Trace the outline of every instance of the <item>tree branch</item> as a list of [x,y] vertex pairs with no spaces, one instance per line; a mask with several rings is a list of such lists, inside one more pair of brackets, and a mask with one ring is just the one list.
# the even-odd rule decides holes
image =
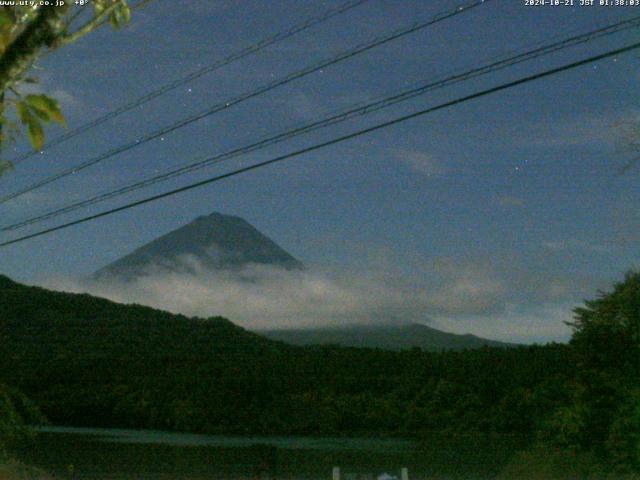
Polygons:
[[76,40],[98,28],[108,20],[108,16],[123,2],[120,0],[115,2],[90,20],[71,34],[66,35],[59,39],[59,44],[60,46],[75,42]]
[[64,6],[43,6],[33,21],[29,23],[16,39],[8,47],[0,59],[0,91],[4,91],[26,71],[35,59],[39,50],[44,47],[50,47],[54,45],[64,27],[62,19],[68,8]]

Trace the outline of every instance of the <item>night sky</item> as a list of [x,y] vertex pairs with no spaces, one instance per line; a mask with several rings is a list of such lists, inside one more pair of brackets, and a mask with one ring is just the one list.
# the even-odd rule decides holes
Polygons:
[[[440,292],[439,303],[423,313],[442,329],[526,342],[567,339],[571,309],[637,266],[640,236],[640,165],[621,174],[621,168],[635,157],[627,144],[639,122],[639,50],[463,104],[265,168],[91,222],[1,249],[0,272],[22,282],[51,284],[51,278],[84,276],[159,236],[212,211],[241,216],[306,264],[352,272],[381,271]],[[526,6],[519,0],[493,0],[473,10],[320,71],[0,206],[3,225],[252,141],[322,117],[345,107],[395,92],[422,81],[482,65],[502,55],[521,51],[640,14],[640,7]],[[130,26],[118,32],[105,28],[40,60],[35,71],[43,90],[60,100],[70,128],[91,120],[166,83],[335,6],[341,2],[158,0],[134,14]],[[372,1],[197,80],[22,163],[0,179],[0,191],[3,195],[209,106],[252,89],[384,33],[471,2],[465,1]],[[639,41],[638,28],[425,95],[378,112],[9,234],[0,235],[5,240],[275,156],[529,74]],[[63,133],[60,127],[50,127],[48,139]],[[29,148],[23,141],[15,146],[15,155]]]

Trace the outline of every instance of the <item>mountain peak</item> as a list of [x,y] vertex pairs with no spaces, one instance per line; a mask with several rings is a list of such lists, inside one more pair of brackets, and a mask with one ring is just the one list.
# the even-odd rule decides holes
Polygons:
[[152,241],[96,272],[94,278],[108,277],[129,280],[148,274],[151,270],[158,269],[171,272],[192,270],[195,265],[209,271],[239,269],[249,264],[259,264],[288,269],[301,269],[304,265],[242,218],[217,212],[205,216],[201,216],[189,223]]
[[203,215],[198,217],[190,223],[200,223],[205,222],[209,223],[214,222],[241,222],[248,223],[240,217],[232,215],[228,215],[217,212],[213,212],[208,215]]

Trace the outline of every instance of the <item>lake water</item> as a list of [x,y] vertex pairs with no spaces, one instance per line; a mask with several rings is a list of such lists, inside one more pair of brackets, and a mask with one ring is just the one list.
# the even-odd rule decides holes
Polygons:
[[340,466],[343,480],[376,479],[384,473],[399,477],[401,467],[408,467],[410,479],[490,479],[498,472],[513,452],[517,443],[511,438],[482,438],[445,436],[420,442],[400,439],[238,436],[200,435],[152,431],[49,427],[39,429],[33,442],[16,452],[18,457],[26,463],[39,467],[60,479],[89,480],[117,479],[125,480],[170,479],[175,480],[276,478],[281,479],[331,479],[333,466]]

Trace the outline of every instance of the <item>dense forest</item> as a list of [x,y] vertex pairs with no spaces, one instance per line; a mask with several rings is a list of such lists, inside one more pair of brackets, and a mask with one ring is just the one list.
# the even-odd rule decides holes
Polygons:
[[37,420],[36,406],[52,424],[165,429],[193,432],[330,435],[377,435],[421,437],[437,432],[448,434],[519,435],[532,450],[540,446],[587,456],[611,472],[640,471],[640,273],[629,273],[623,281],[575,311],[571,344],[502,348],[488,347],[458,352],[393,351],[325,346],[296,347],[269,340],[244,330],[221,318],[188,318],[137,305],[123,305],[86,295],[59,293],[22,285],[0,276],[0,400],[0,438],[6,440],[16,434],[15,424]]

